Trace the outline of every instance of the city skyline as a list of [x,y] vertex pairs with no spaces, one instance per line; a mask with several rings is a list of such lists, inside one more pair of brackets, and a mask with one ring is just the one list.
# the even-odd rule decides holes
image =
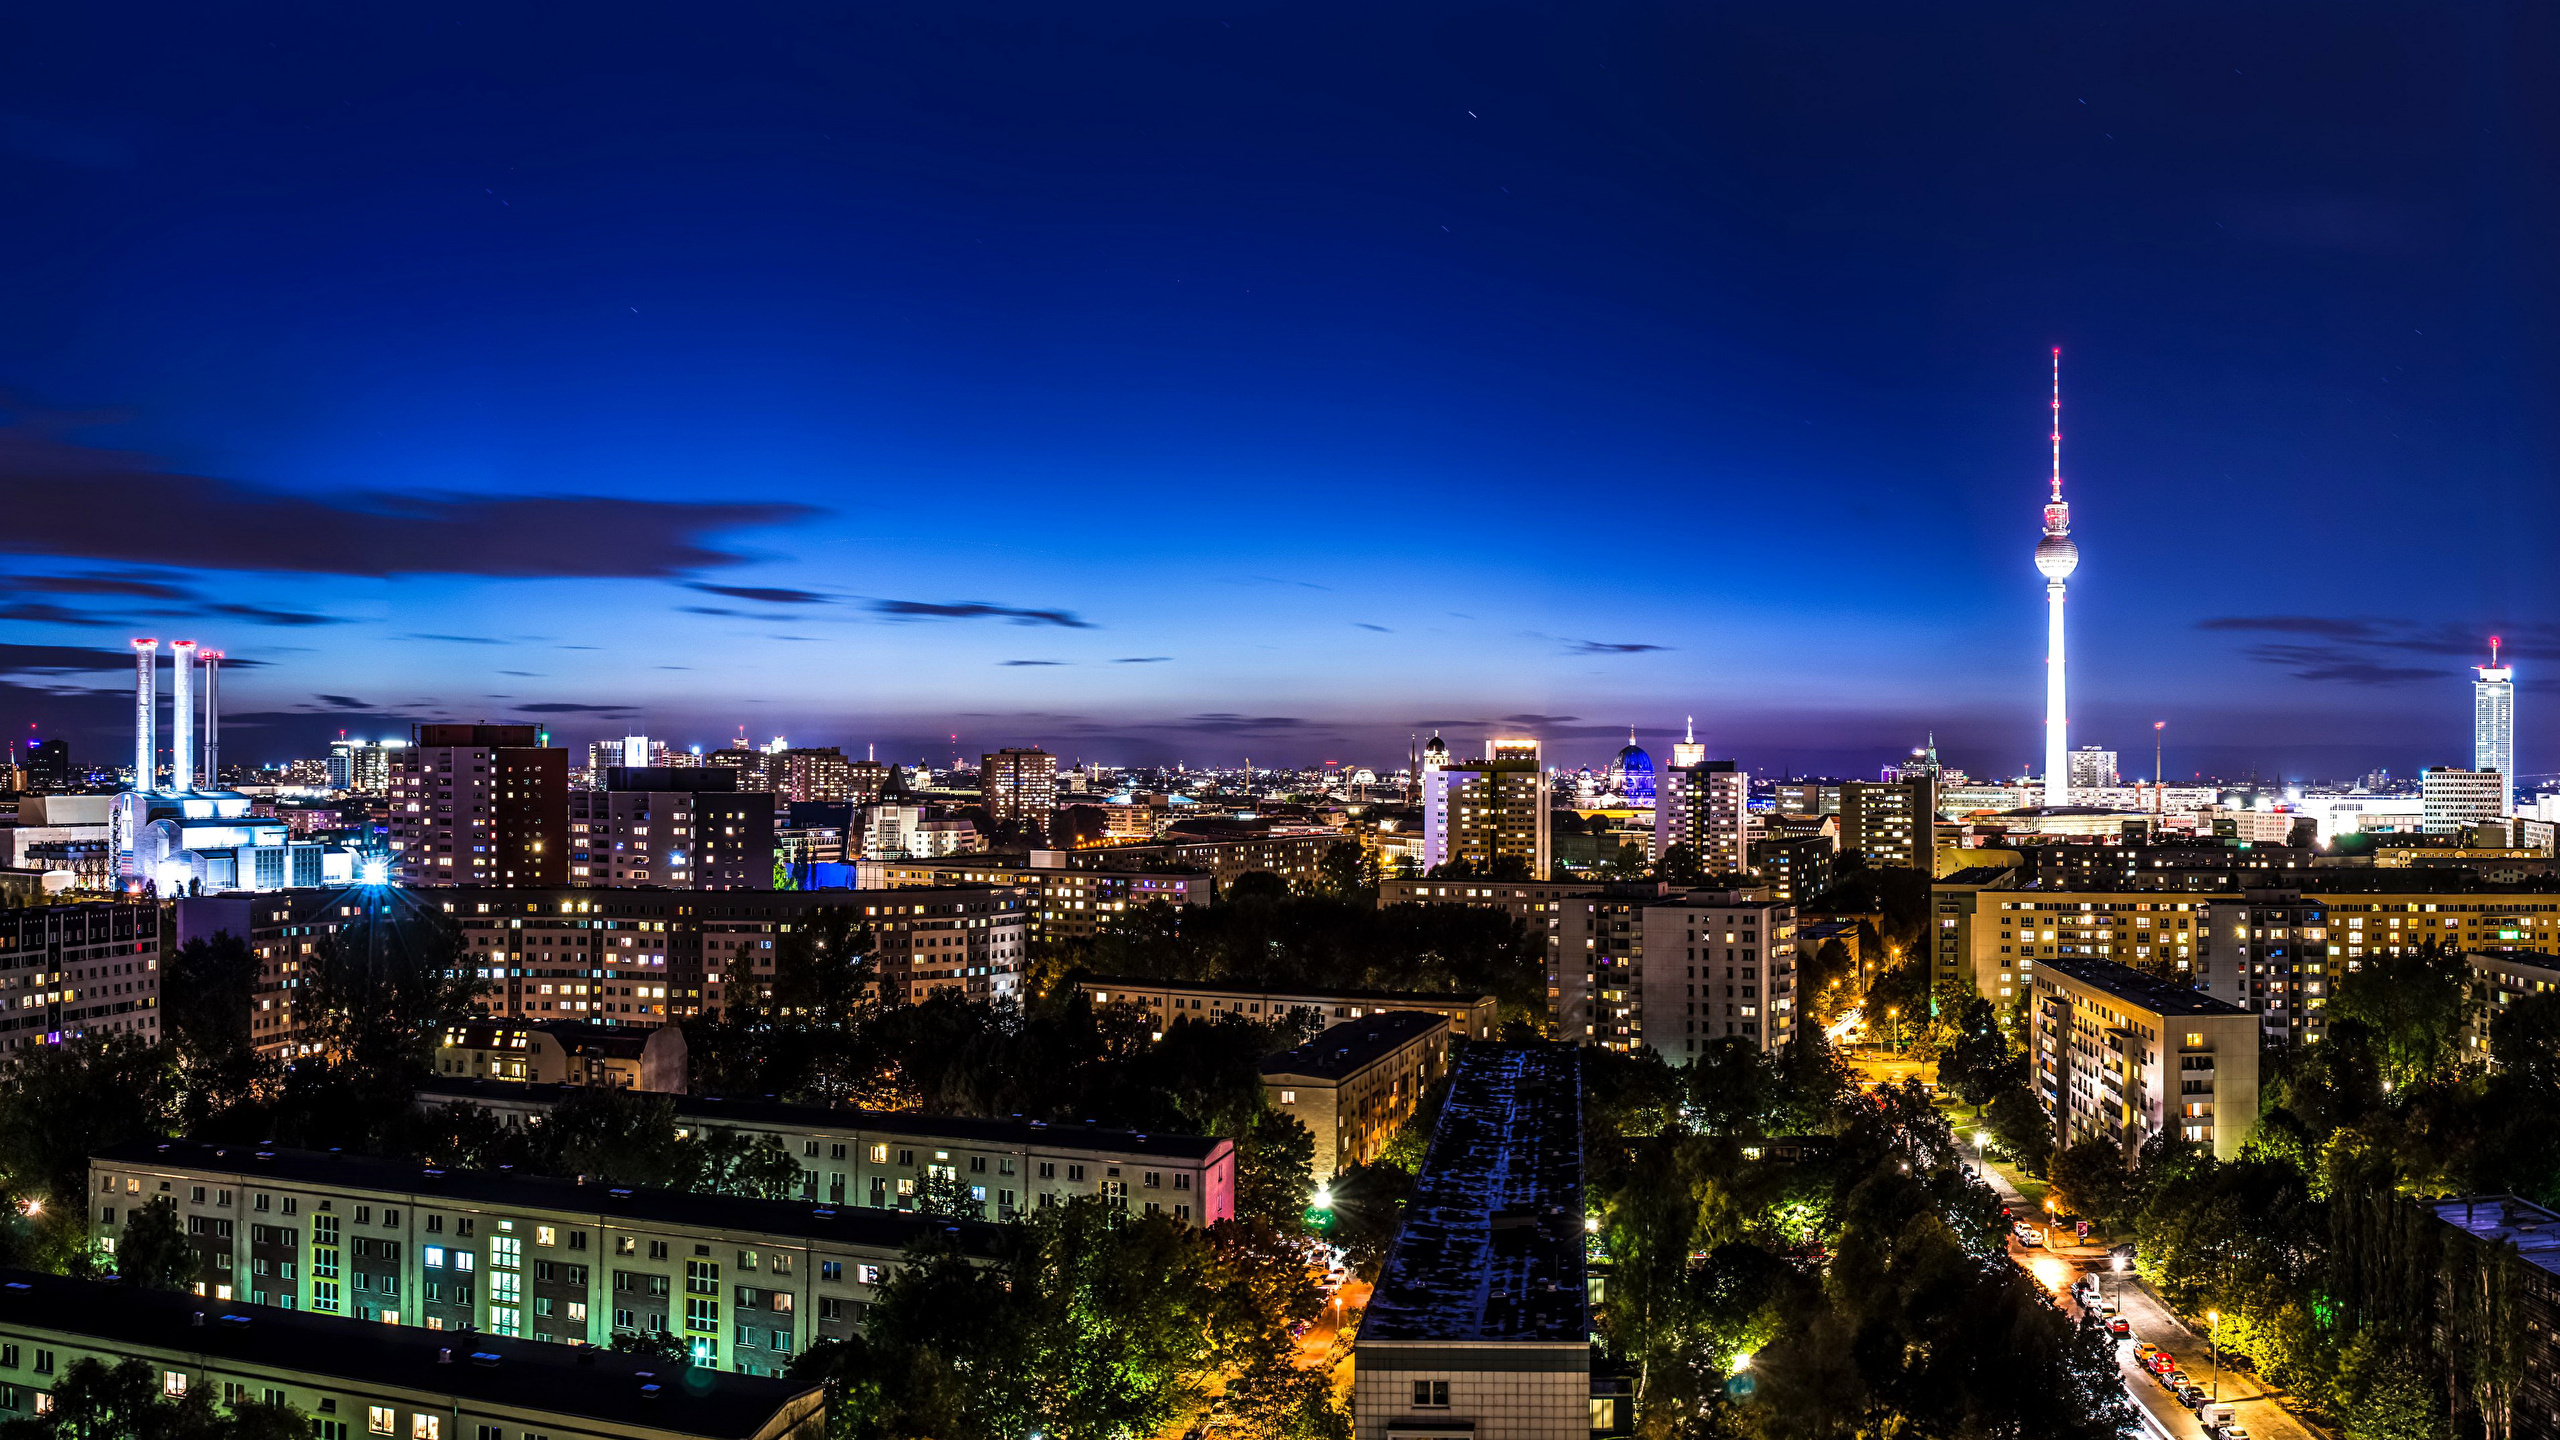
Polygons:
[[[2533,663],[2560,653],[2550,582],[2530,567],[2477,564],[2469,528],[2404,523],[2421,504],[2530,534],[2545,516],[2551,297],[2519,271],[2553,212],[2516,137],[2536,100],[2482,54],[2487,32],[2383,15],[2339,20],[2320,65],[2290,55],[2280,21],[2160,15],[2130,34],[2091,21],[1871,16],[1854,44],[1809,47],[1737,24],[1623,9],[1560,49],[1536,19],[1449,36],[1402,17],[1356,34],[1320,15],[1099,21],[1064,72],[915,20],[799,21],[719,41],[536,20],[494,50],[471,10],[438,36],[337,16],[307,43],[184,18],[146,48],[102,43],[96,15],[51,14],[16,62],[0,166],[46,221],[0,238],[27,291],[0,319],[0,471],[17,500],[0,552],[0,722],[113,753],[126,634],[182,632],[227,649],[230,757],[269,761],[416,720],[542,720],[574,740],[628,728],[715,744],[738,728],[908,756],[1032,743],[1116,761],[1393,762],[1410,730],[1540,730],[1559,761],[1599,763],[1632,721],[1657,749],[1694,713],[1711,751],[1768,771],[1860,773],[1936,731],[1952,763],[1985,775],[2039,770],[2037,614],[2016,555],[2046,348],[2073,350],[2075,507],[2106,543],[2072,578],[2073,730],[2130,752],[2165,717],[2173,773],[2331,775],[2463,760],[2455,691],[2490,632],[2525,666],[2520,764],[2535,767]],[[2443,577],[2400,592],[2353,580],[2368,566]]]

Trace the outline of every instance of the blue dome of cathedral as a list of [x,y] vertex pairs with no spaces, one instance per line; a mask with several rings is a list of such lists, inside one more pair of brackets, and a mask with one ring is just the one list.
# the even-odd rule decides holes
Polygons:
[[1631,742],[1618,753],[1612,765],[1613,776],[1618,780],[1619,793],[1630,801],[1653,802],[1656,796],[1655,767],[1649,753]]

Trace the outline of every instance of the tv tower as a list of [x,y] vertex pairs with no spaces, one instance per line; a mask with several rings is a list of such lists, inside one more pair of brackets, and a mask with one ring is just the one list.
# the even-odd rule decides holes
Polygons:
[[2053,376],[2051,435],[2052,470],[2049,500],[2044,509],[2044,535],[2035,548],[2035,566],[2047,580],[2048,634],[2045,740],[2045,806],[2052,807],[2070,804],[2065,635],[2065,579],[2077,569],[2077,544],[2069,538],[2069,508],[2062,496],[2059,415],[2059,346],[2052,351]]

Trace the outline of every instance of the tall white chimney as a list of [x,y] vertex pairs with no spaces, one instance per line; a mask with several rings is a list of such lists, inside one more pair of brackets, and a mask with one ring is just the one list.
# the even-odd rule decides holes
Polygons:
[[225,652],[207,649],[200,652],[204,676],[204,755],[202,772],[207,789],[220,789],[219,763],[218,672]]
[[189,639],[171,642],[173,661],[173,709],[171,779],[171,792],[183,796],[194,789],[194,755],[193,696],[194,665],[197,643]]
[[134,734],[135,756],[135,790],[148,795],[155,787],[156,662],[158,643],[155,638],[135,638],[130,642],[136,656]]

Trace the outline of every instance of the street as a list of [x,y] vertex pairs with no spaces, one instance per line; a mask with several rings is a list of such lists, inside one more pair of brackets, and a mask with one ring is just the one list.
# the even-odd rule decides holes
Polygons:
[[[2008,1248],[2076,1317],[2082,1310],[2066,1293],[2082,1274],[2098,1275],[2104,1296],[2115,1299],[2132,1333],[2116,1343],[2116,1359],[2126,1387],[2152,1434],[2175,1440],[2201,1440],[2205,1433],[2196,1415],[2179,1404],[2174,1394],[2135,1363],[2135,1342],[2148,1340],[2170,1354],[2196,1384],[2215,1390],[2253,1440],[2326,1440],[2324,1433],[2307,1426],[2274,1401],[2271,1389],[2250,1372],[2215,1368],[2209,1339],[2186,1328],[2130,1271],[2114,1273],[2107,1247],[2079,1242],[2058,1226],[2051,1236],[2060,1248],[2024,1247],[2012,1236]],[[2007,1179],[1987,1164],[1977,1170],[2019,1217],[2044,1220]]]

